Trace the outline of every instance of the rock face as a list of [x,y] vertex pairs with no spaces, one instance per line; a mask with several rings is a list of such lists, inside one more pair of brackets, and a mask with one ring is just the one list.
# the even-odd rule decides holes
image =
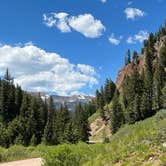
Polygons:
[[[122,91],[122,86],[125,76],[130,76],[133,72],[134,67],[135,65],[139,73],[141,73],[145,65],[145,54],[143,54],[139,56],[138,60],[138,64],[136,65],[133,63],[135,62],[130,63],[122,68],[118,73],[117,79],[116,82],[117,89],[120,91]],[[164,37],[161,37],[159,41],[156,42],[154,46],[155,50],[154,55],[154,64],[155,62],[155,57],[159,56],[159,53],[160,49],[163,45],[163,44],[166,40],[166,36],[162,36]]]
[[[122,89],[122,85],[124,80],[126,76],[128,76],[132,75],[132,74],[134,70],[135,65],[133,61],[132,63],[130,63],[121,69],[118,73],[117,79],[116,82],[117,89],[121,91]],[[141,55],[138,59],[138,64],[136,66],[138,70],[139,73],[141,73],[144,67],[145,61],[144,55]]]

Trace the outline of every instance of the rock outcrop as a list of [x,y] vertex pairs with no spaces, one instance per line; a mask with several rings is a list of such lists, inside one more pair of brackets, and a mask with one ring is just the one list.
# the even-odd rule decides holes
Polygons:
[[[134,64],[134,62],[132,62],[122,68],[118,73],[117,79],[116,82],[117,89],[120,91],[122,91],[122,86],[124,79],[126,76],[130,76],[133,72],[134,71],[134,67],[136,67],[137,68],[139,73],[141,73],[145,65],[145,54],[143,54],[139,56],[137,65]],[[161,37],[163,38],[159,38],[161,39],[157,41],[154,46],[155,50],[154,55],[154,64],[155,62],[155,57],[159,56],[159,53],[160,49],[163,45],[163,44],[166,40],[166,36]]]

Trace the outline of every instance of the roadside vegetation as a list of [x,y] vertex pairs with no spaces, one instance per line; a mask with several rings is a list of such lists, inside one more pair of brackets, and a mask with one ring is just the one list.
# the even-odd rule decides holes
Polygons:
[[117,165],[132,165],[136,166],[143,165],[148,165],[163,166],[166,162],[166,149],[165,145],[166,141],[166,110],[161,110],[154,116],[143,121],[141,121],[131,125],[126,125],[121,128],[118,132],[110,137],[110,143],[100,144],[92,144],[92,145],[84,143],[72,144],[66,144],[55,146],[40,145],[36,146],[25,147],[17,145],[13,146],[8,149],[0,148],[0,161],[2,162],[14,160],[25,159],[35,157],[42,157],[45,162],[45,166],[66,166],[70,165],[75,166],[94,166]]

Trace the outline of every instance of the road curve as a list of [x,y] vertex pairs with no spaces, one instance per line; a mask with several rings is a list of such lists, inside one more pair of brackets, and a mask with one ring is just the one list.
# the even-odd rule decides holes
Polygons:
[[24,160],[16,161],[5,163],[0,164],[0,166],[42,166],[42,159],[40,158],[32,158],[34,159],[30,159]]

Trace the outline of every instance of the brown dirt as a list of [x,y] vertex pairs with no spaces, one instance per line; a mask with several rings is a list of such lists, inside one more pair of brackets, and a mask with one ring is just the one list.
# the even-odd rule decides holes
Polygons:
[[91,132],[90,131],[91,137],[89,139],[91,140],[88,142],[98,143],[102,143],[103,141],[103,135],[105,132],[105,136],[110,136],[110,131],[109,126],[108,124],[104,124],[106,123],[101,119],[103,118],[97,118],[95,121],[90,124]]

